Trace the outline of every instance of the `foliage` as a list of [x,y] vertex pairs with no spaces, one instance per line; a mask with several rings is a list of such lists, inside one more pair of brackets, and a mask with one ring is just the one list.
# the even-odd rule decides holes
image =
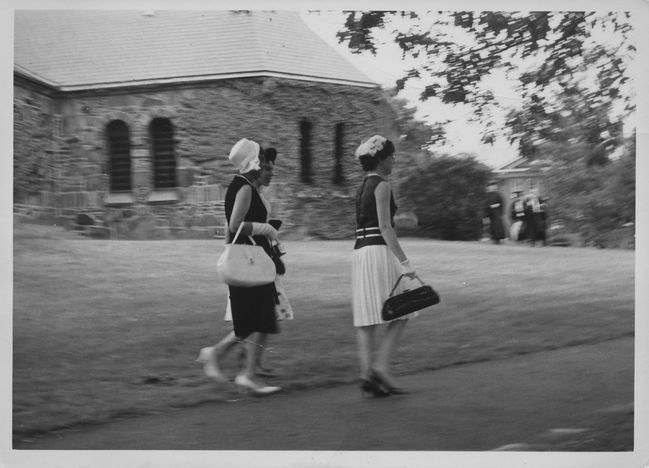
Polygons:
[[[464,103],[472,105],[485,126],[483,142],[493,142],[498,131],[490,120],[489,106],[498,106],[498,100],[483,83],[496,69],[502,69],[518,81],[523,100],[523,111],[510,121],[509,138],[520,143],[521,155],[533,157],[539,145],[552,140],[553,130],[560,120],[556,110],[556,97],[567,106],[570,98],[581,100],[582,107],[591,107],[597,119],[585,134],[574,132],[592,143],[594,132],[607,130],[613,138],[601,147],[602,155],[596,157],[594,162],[601,162],[616,149],[621,140],[615,138],[624,115],[613,116],[611,122],[607,121],[613,102],[621,100],[625,103],[624,114],[634,110],[630,95],[624,91],[629,79],[628,65],[635,52],[635,46],[628,41],[631,30],[630,13],[562,11],[542,12],[417,12],[349,11],[343,28],[338,34],[339,42],[346,42],[352,51],[377,53],[376,33],[389,27],[394,41],[400,48],[404,56],[417,62],[395,85],[401,90],[410,79],[423,82],[420,99],[438,98],[445,103]],[[575,87],[574,83],[590,75],[594,75],[594,86]],[[601,32],[617,35],[618,40],[607,43],[596,39]],[[549,126],[543,125],[537,130],[538,122],[546,122]],[[531,67],[523,70],[521,63]]]
[[[565,148],[576,146],[581,148],[579,154],[583,155],[587,165],[603,165],[609,162],[609,155],[624,142],[623,127],[621,120],[610,119],[612,103],[608,101],[597,102],[587,99],[588,91],[576,84],[567,84],[556,94],[554,107],[545,105],[537,95],[528,96],[521,109],[510,111],[507,123],[510,130],[512,140],[518,140],[521,155],[533,159],[540,155],[545,158],[553,156],[542,150],[548,144]],[[553,155],[561,160],[566,157],[565,151]]]
[[478,162],[471,156],[455,157],[442,156],[432,158],[421,164],[405,179],[399,185],[398,191],[403,210],[411,210],[417,216],[421,233],[428,237],[446,240],[475,240],[480,238],[482,227],[483,204],[485,196],[485,188],[491,173],[490,169]]
[[415,114],[417,110],[416,107],[408,106],[408,100],[396,97],[393,92],[389,97],[389,101],[396,114],[395,124],[400,136],[400,141],[397,150],[400,153],[406,153],[415,156],[419,161],[423,157],[427,157],[429,154],[425,148],[427,144],[431,139],[442,138],[445,132],[443,127],[440,125],[433,126],[416,118]]
[[417,166],[428,159],[431,154],[427,148],[427,144],[431,139],[443,137],[444,131],[443,127],[439,126],[433,126],[416,118],[416,107],[408,106],[408,100],[396,97],[395,92],[386,92],[386,98],[390,104],[394,111],[396,116],[394,124],[399,137],[398,142],[395,142],[398,160],[397,169],[397,177],[409,177],[412,171],[417,171]]
[[[587,244],[605,247],[608,235],[629,223],[635,223],[635,135],[627,141],[623,154],[605,166],[589,167],[585,157],[569,157],[560,162],[557,157],[546,174],[546,186],[550,197],[550,214],[552,221],[563,225],[569,230],[581,234]],[[548,151],[562,151],[561,147],[544,149]],[[572,149],[579,155],[579,150]]]

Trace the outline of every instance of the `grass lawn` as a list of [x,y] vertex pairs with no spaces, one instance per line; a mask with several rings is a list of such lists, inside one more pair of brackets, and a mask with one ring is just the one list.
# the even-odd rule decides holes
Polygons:
[[[232,397],[231,386],[217,386],[206,379],[195,359],[200,348],[215,343],[231,329],[223,320],[227,287],[216,282],[215,264],[223,244],[218,240],[168,241],[110,241],[85,239],[50,227],[18,225],[14,229],[13,394],[13,425],[15,437],[81,422],[93,422],[135,413],[153,412]],[[453,365],[629,336],[634,334],[634,251],[567,248],[532,248],[521,246],[406,239],[401,242],[415,269],[440,292],[442,303],[423,312],[408,326],[394,366],[398,375]],[[297,318],[281,324],[281,333],[269,339],[266,361],[280,376],[272,380],[288,390],[356,381],[357,374],[356,343],[350,308],[350,241],[288,242],[286,288]],[[234,374],[236,361],[233,355],[225,370]]]

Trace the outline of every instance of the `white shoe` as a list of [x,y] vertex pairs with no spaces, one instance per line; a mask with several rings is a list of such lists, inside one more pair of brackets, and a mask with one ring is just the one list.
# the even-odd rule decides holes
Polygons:
[[245,375],[239,375],[236,376],[234,383],[249,390],[252,393],[259,396],[272,394],[277,392],[281,390],[281,387],[273,386],[260,386]]
[[206,376],[218,382],[227,382],[227,378],[221,373],[217,365],[212,358],[213,347],[205,347],[200,350],[199,355],[195,362],[203,363],[203,369]]
[[209,361],[211,353],[212,353],[213,347],[205,347],[200,350],[200,351],[198,356],[195,362],[204,363],[208,361]]

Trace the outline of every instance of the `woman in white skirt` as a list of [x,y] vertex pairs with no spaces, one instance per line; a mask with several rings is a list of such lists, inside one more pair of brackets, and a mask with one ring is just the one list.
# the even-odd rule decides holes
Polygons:
[[[381,317],[381,307],[401,274],[413,279],[415,273],[401,247],[395,232],[393,219],[397,209],[388,180],[396,158],[394,143],[376,134],[358,147],[355,154],[366,174],[356,196],[356,241],[352,257],[352,293],[353,323],[356,328],[360,366],[360,385],[362,393],[377,397],[407,393],[397,386],[390,372],[391,360],[408,319],[417,314],[411,314],[385,323]],[[378,325],[387,324],[387,328],[374,357],[375,344]],[[395,294],[404,291],[401,283]]]

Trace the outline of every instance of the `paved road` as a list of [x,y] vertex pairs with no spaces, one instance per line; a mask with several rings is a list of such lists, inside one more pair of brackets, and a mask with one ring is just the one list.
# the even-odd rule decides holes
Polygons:
[[454,451],[525,449],[524,444],[542,434],[570,434],[573,430],[584,429],[596,418],[615,408],[627,407],[633,403],[633,338],[625,338],[612,341],[520,356],[507,359],[459,366],[401,377],[401,383],[412,391],[409,395],[381,399],[363,398],[356,386],[348,385],[290,392],[263,398],[244,397],[228,402],[219,402],[159,414],[112,422],[105,425],[61,432],[14,445],[15,449],[61,449],[194,450],[366,450],[399,451],[403,450]]

